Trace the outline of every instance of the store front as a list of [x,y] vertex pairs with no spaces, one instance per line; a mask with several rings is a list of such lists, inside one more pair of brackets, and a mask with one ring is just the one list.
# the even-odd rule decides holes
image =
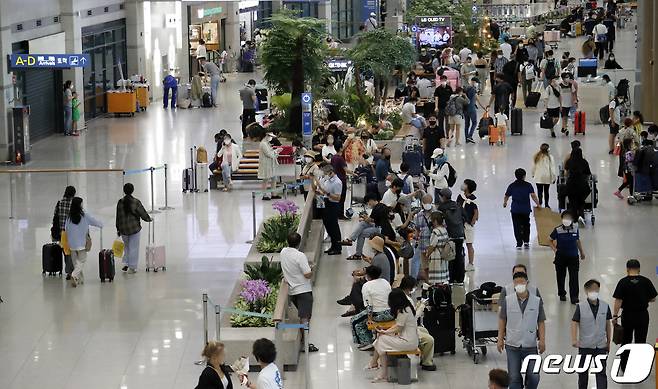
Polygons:
[[83,69],[84,89],[84,110],[86,119],[95,117],[106,113],[106,91],[115,89],[117,81],[121,79],[120,66],[124,76],[128,78],[127,69],[126,36],[126,26],[125,19],[82,28],[82,43],[83,53],[90,55],[91,65]]
[[194,74],[198,73],[199,69],[196,53],[200,39],[204,39],[207,52],[207,59],[212,62],[219,63],[220,54],[226,49],[225,36],[225,30],[227,13],[224,6],[218,5],[215,1],[213,6],[201,5],[188,5],[188,19],[189,63],[190,77]]
[[359,21],[354,18],[358,18],[358,10],[354,9],[355,0],[331,0],[331,13],[332,25],[331,34],[338,39],[344,39],[351,38],[358,30]]

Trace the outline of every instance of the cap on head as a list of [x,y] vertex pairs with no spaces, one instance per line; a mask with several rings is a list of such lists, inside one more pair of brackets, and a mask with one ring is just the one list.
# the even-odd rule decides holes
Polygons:
[[444,150],[441,148],[437,148],[433,150],[432,158],[436,158],[440,156],[444,155]]
[[452,195],[452,193],[450,189],[448,188],[444,188],[439,191],[439,195],[444,198],[449,199],[451,199]]
[[383,252],[384,250],[384,243],[385,243],[383,238],[379,236],[375,236],[368,240],[368,244],[375,250],[379,252]]

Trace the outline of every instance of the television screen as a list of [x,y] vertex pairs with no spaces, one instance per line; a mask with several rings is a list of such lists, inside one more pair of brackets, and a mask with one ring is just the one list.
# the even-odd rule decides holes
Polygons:
[[583,58],[579,59],[579,67],[595,67],[595,69],[598,65],[598,60],[595,58]]
[[442,48],[450,44],[452,37],[452,31],[450,26],[437,26],[433,27],[424,27],[418,28],[417,35],[417,40],[419,47],[423,47]]

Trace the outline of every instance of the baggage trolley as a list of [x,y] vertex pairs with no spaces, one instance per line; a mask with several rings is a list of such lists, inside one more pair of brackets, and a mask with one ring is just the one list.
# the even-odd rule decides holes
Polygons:
[[497,344],[498,326],[498,305],[494,304],[495,298],[473,298],[471,305],[465,304],[460,306],[460,310],[466,310],[465,314],[460,313],[460,334],[463,338],[462,343],[468,354],[472,358],[474,363],[478,364],[482,357],[486,356],[487,352],[487,346],[493,344]]
[[[586,197],[584,207],[584,212],[589,215],[592,226],[594,226],[596,221],[595,210],[598,206],[598,180],[596,175],[592,174],[587,179],[590,192],[588,196]],[[570,208],[567,201],[568,197],[566,193],[566,186],[567,178],[563,166],[558,166],[559,174],[557,180],[558,204],[559,213]]]
[[646,201],[651,202],[654,195],[652,186],[651,177],[641,173],[635,172],[633,175],[634,191],[633,195],[629,196],[627,199],[628,205],[633,205],[637,203]]
[[365,208],[365,197],[367,190],[367,178],[363,175],[353,175],[349,177],[350,185],[350,192],[351,194],[350,207],[357,205],[359,205]]

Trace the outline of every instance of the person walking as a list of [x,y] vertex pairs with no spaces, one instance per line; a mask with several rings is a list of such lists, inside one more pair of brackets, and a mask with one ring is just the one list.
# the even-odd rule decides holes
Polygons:
[[589,179],[592,174],[588,163],[583,157],[581,148],[576,148],[572,150],[569,158],[565,163],[564,168],[567,178],[565,192],[568,197],[569,203],[568,207],[574,217],[578,219],[579,223],[584,224],[584,212],[585,200],[591,191]]
[[447,105],[449,100],[453,93],[453,90],[451,86],[448,82],[448,77],[442,73],[439,77],[439,84],[436,88],[434,94],[435,113],[438,120],[438,124],[440,128],[445,130],[447,128],[445,123],[447,118],[445,111]]
[[609,150],[608,154],[613,154],[614,150],[615,143],[615,139],[620,130],[620,126],[622,121],[622,117],[621,110],[625,100],[625,96],[621,95],[616,95],[614,99],[610,101],[608,106],[609,116],[609,127],[610,131],[608,139],[609,146]]
[[606,49],[611,55],[614,50],[614,43],[616,39],[616,18],[614,15],[614,13],[608,12],[605,18],[602,23],[606,26],[607,30],[607,45]]
[[[311,280],[313,277],[313,273],[306,255],[298,249],[301,242],[301,236],[296,232],[291,232],[287,237],[288,247],[283,248],[280,254],[280,261],[284,280],[289,284],[289,295],[293,304],[296,308],[298,312],[298,316],[302,324],[309,324],[311,319],[313,304],[313,297]],[[317,352],[318,348],[309,342],[308,352]],[[301,329],[301,343],[304,344],[305,330]]]
[[437,125],[437,121],[436,117],[433,113],[429,118],[428,122],[429,124],[423,131],[422,137],[423,143],[424,164],[426,169],[430,170],[434,158],[432,156],[434,151],[438,148],[443,148],[445,145],[446,137],[444,129]]
[[446,146],[450,146],[454,138],[454,145],[457,146],[462,145],[460,137],[462,122],[464,119],[464,112],[469,103],[469,101],[461,87],[457,87],[451,96],[446,106],[445,112],[448,118],[449,129],[447,134],[447,138]]
[[480,83],[478,91],[478,95],[482,95],[482,92],[485,90],[487,81],[489,77],[489,63],[485,57],[483,52],[478,52],[477,57],[474,63],[477,73],[477,77]]
[[67,236],[69,249],[74,266],[71,276],[71,285],[76,288],[78,284],[84,283],[84,266],[86,261],[87,253],[91,248],[91,239],[89,236],[89,227],[94,226],[99,228],[103,228],[103,223],[98,220],[88,213],[83,210],[83,200],[78,197],[74,197],[71,202],[69,215],[65,224],[65,229]]
[[[65,231],[65,225],[70,212],[71,203],[76,193],[75,187],[71,186],[67,186],[64,193],[63,198],[56,203],[53,219],[53,228],[51,231],[52,239],[56,241],[61,241],[61,232]],[[64,254],[66,280],[71,280],[71,275],[74,269],[74,265],[70,254]]]
[[225,347],[223,343],[210,340],[203,349],[202,356],[206,362],[206,366],[199,377],[198,384],[194,389],[234,389],[230,375],[232,371],[225,363]]
[[596,46],[595,52],[595,56],[598,57],[599,63],[602,63],[607,49],[608,43],[608,29],[602,21],[601,21],[593,27],[592,33],[594,37],[594,41]]
[[258,103],[257,96],[255,92],[256,81],[254,79],[250,79],[244,86],[243,88],[239,90],[239,95],[243,106],[241,124],[242,128],[243,138],[247,138],[248,134],[246,133],[246,129],[249,124],[256,122],[256,111]]
[[[261,139],[259,145],[258,179],[263,180],[262,186],[263,190],[263,195],[262,200],[278,199],[280,196],[273,193],[276,184],[274,183],[275,171],[278,166],[278,151],[273,148],[270,142],[275,138],[274,134],[270,132],[263,134],[257,134]],[[264,132],[265,130],[261,128],[260,133]]]
[[501,73],[496,73],[495,78],[496,82],[492,90],[492,94],[490,100],[486,109],[489,110],[493,104],[495,113],[504,113],[508,117],[510,117],[510,97],[513,91],[512,87],[509,83],[505,81],[505,76]]
[[[621,309],[621,325],[623,329],[623,344],[638,343],[646,343],[648,331],[648,327],[650,322],[648,307],[649,303],[655,302],[658,295],[656,289],[650,279],[640,275],[641,265],[637,259],[629,259],[626,264],[626,268],[627,276],[619,280],[613,294],[614,301],[613,316],[613,323],[618,324],[619,313]],[[629,353],[626,352],[622,355],[620,368],[625,370],[628,359]]]
[[[589,355],[593,358],[599,355],[607,355],[610,349],[612,337],[612,315],[610,307],[607,303],[599,298],[600,282],[595,279],[590,279],[584,285],[587,298],[585,301],[578,303],[572,319],[571,332],[572,346],[578,349],[578,354],[584,357]],[[596,389],[607,389],[606,363],[606,359],[602,359],[603,370],[596,374]],[[587,371],[578,374],[578,389],[588,389],[588,384],[589,372]]]
[[122,271],[133,274],[137,272],[139,257],[141,223],[140,220],[147,222],[153,221],[144,208],[140,200],[133,197],[134,187],[132,183],[126,183],[123,188],[124,196],[118,201],[116,209],[116,223],[117,235],[121,237],[124,243],[124,256],[122,262],[123,264]]
[[585,255],[580,238],[578,226],[574,224],[574,216],[568,211],[563,211],[561,215],[562,223],[553,230],[550,235],[550,246],[555,254],[554,261],[557,282],[558,294],[561,301],[567,301],[567,293],[565,289],[565,281],[568,271],[569,277],[569,296],[572,304],[578,304],[579,286],[578,282],[579,260],[585,260]]
[[549,202],[550,185],[555,183],[557,178],[557,172],[554,158],[550,152],[550,147],[547,143],[543,143],[540,147],[540,150],[534,155],[533,159],[532,176],[536,184],[538,199],[541,206],[542,201],[545,207],[550,209]]
[[480,81],[477,77],[472,77],[464,88],[464,93],[469,102],[464,110],[465,124],[464,123],[465,139],[465,143],[477,143],[473,140],[473,136],[478,125],[477,112],[477,105],[482,106],[482,104],[479,99],[478,92],[478,85]]
[[[509,373],[510,389],[537,389],[540,380],[539,373],[533,373],[536,361],[531,359],[527,366],[526,371],[521,371],[522,363],[527,356],[542,354],[546,350],[545,339],[545,322],[546,318],[542,299],[529,293],[527,287],[527,273],[517,272],[513,278],[515,293],[509,295],[503,300],[499,310],[499,323],[497,343],[497,349],[501,354],[504,348],[507,355],[507,369]],[[525,372],[525,380],[521,376]]]
[[231,190],[232,182],[231,178],[233,172],[236,172],[239,168],[240,159],[242,158],[242,152],[240,147],[235,143],[233,141],[230,134],[226,134],[222,143],[222,147],[217,154],[217,158],[221,158],[221,169],[224,186],[223,191],[227,192]]
[[560,65],[556,58],[554,58],[554,54],[553,50],[547,50],[545,58],[541,60],[540,65],[540,77],[543,81],[544,85],[544,88],[547,88],[550,82],[560,74]]
[[532,185],[525,180],[526,176],[526,171],[521,168],[515,169],[515,181],[509,185],[505,193],[503,204],[503,208],[506,208],[510,197],[512,200],[510,211],[511,212],[517,251],[523,247],[529,248],[530,226],[530,213],[532,212],[530,204],[530,197],[534,201],[537,206],[541,206],[536,194]]
[[[252,347],[252,354],[260,366],[260,370],[256,382],[254,383],[247,379],[246,387],[250,389],[283,389],[283,379],[280,373],[279,369],[275,363],[277,353],[275,345],[270,339],[262,338],[255,341]],[[242,382],[246,376],[242,375],[241,374],[240,378]]]
[[448,158],[445,154],[443,149],[439,148],[435,148],[432,154],[432,165],[428,175],[432,181],[432,184],[434,188],[434,200],[435,204],[439,204],[440,194],[440,190],[443,189],[448,188],[448,178],[450,174],[450,165],[448,162]]
[[[562,104],[561,99],[561,93],[559,83],[559,78],[556,76],[550,80],[549,84],[545,87],[544,98],[544,103],[548,117],[552,120],[553,127],[551,127],[551,137],[555,138],[556,136],[554,128],[560,118]],[[563,127],[562,132],[566,137],[568,135]]]
[[342,191],[343,183],[335,173],[333,168],[330,164],[323,167],[324,178],[321,182],[315,181],[315,190],[317,194],[324,197],[324,209],[322,213],[323,224],[331,240],[331,246],[324,252],[329,255],[340,255],[342,251],[340,226],[338,222],[339,218],[339,205]]
[[561,74],[561,80],[558,85],[560,92],[560,103],[561,109],[560,114],[562,121],[561,131],[565,136],[569,135],[568,125],[570,113],[576,109],[578,101],[577,100],[577,94],[574,82],[571,78],[571,73],[565,72]]
[[205,58],[201,58],[200,62],[203,72],[210,76],[211,80],[211,98],[213,107],[217,107],[218,101],[219,103],[217,94],[221,78],[221,71],[217,65],[213,62],[208,62]]
[[521,82],[524,103],[526,101],[529,93],[533,91],[533,86],[536,80],[537,76],[535,67],[535,63],[531,60],[526,60],[521,66],[522,84]]
[[465,274],[464,251],[464,241],[465,233],[463,208],[458,205],[452,198],[452,193],[450,189],[444,188],[439,191],[440,201],[437,207],[438,211],[444,216],[446,227],[450,240],[454,242],[455,248],[455,259],[449,262],[449,269],[450,283],[463,284]]
[[72,128],[72,99],[73,101],[72,81],[68,80],[64,83],[63,98],[64,120],[64,135],[67,136],[73,135]]
[[471,179],[465,179],[461,187],[462,193],[459,194],[456,203],[463,209],[464,217],[464,239],[466,244],[468,255],[468,264],[465,269],[466,272],[471,272],[475,270],[474,263],[474,259],[475,255],[473,243],[474,243],[475,225],[479,218],[479,210],[476,201],[477,197],[473,194],[477,188],[476,182]]
[[[501,305],[503,300],[509,295],[513,295],[515,292],[515,286],[513,282],[503,287],[500,293],[499,300],[499,305]],[[530,295],[535,295],[541,299],[542,297],[538,287],[531,284],[530,285],[529,280],[526,284],[526,288]],[[512,271],[513,278],[516,273],[520,272],[526,274],[526,277],[528,277],[528,273],[527,268],[524,264],[514,264]]]

